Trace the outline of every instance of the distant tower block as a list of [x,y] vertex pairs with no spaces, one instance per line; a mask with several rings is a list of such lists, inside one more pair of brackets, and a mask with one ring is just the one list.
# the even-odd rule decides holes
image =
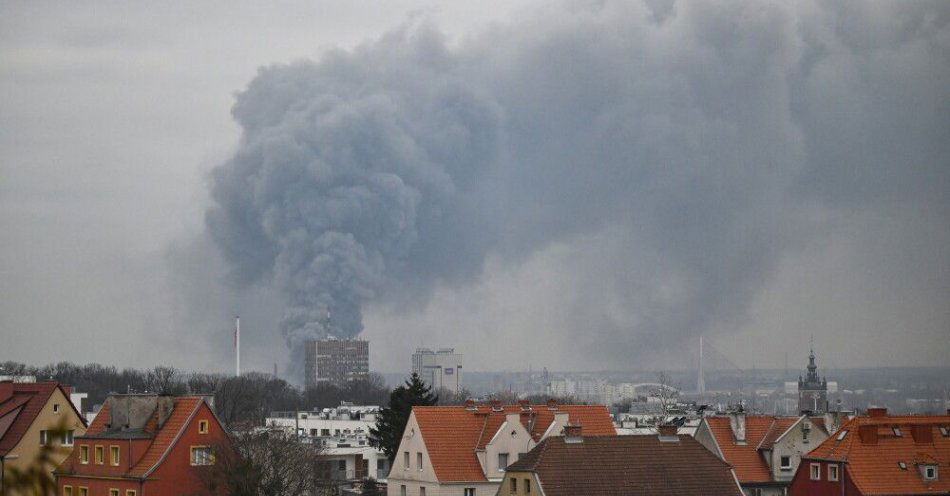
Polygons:
[[308,389],[321,382],[328,382],[341,388],[348,382],[358,380],[366,380],[369,374],[368,359],[368,341],[357,339],[340,339],[331,338],[320,340],[309,340],[304,343],[305,350],[305,384]]
[[803,413],[821,414],[827,412],[827,403],[828,385],[825,378],[820,378],[818,374],[813,346],[809,356],[809,363],[807,367],[807,372],[804,378],[800,375],[798,384],[799,404],[799,411]]

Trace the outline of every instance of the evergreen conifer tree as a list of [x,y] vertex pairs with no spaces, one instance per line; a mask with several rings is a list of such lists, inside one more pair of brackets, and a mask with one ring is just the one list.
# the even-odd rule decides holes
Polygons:
[[424,383],[417,374],[413,373],[411,377],[402,385],[394,389],[391,393],[388,407],[382,408],[377,418],[376,427],[370,429],[369,441],[371,446],[379,448],[385,453],[391,464],[396,457],[401,439],[413,407],[435,405],[439,397],[431,392],[431,388]]

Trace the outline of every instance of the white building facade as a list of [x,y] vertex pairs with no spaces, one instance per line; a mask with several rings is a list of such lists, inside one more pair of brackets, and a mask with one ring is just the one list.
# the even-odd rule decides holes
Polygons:
[[416,374],[429,385],[436,389],[444,389],[458,393],[461,389],[462,379],[463,355],[455,352],[454,348],[440,348],[435,351],[428,348],[417,348],[412,357],[412,372]]

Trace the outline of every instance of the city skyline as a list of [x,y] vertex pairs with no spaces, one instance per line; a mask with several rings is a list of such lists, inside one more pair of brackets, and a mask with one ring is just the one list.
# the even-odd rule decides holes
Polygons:
[[330,333],[371,341],[370,371],[406,370],[412,350],[430,343],[459,350],[468,370],[689,370],[700,334],[739,367],[781,369],[786,359],[797,368],[813,334],[822,370],[869,367],[943,366],[950,351],[950,103],[950,4],[943,2],[852,4],[833,2],[560,2],[550,5],[528,1],[442,6],[421,0],[391,2],[289,3],[280,8],[211,2],[187,6],[71,5],[51,1],[0,5],[0,225],[1,359],[43,364],[65,360],[226,372],[233,371],[232,318],[240,313],[243,370],[295,370],[290,351],[298,343]]

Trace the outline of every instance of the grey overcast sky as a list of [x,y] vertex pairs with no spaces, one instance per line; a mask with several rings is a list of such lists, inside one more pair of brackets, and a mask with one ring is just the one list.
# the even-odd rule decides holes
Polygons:
[[950,347],[950,2],[721,1],[433,2],[389,1],[95,3],[3,2],[0,15],[0,360],[101,362],[124,366],[168,364],[187,369],[230,371],[232,316],[242,314],[245,365],[256,369],[293,368],[288,345],[310,336],[359,334],[371,341],[371,368],[402,372],[415,346],[455,346],[473,370],[690,368],[700,333],[741,367],[781,367],[786,352],[793,366],[804,359],[812,334],[824,364],[836,367],[946,365]]

